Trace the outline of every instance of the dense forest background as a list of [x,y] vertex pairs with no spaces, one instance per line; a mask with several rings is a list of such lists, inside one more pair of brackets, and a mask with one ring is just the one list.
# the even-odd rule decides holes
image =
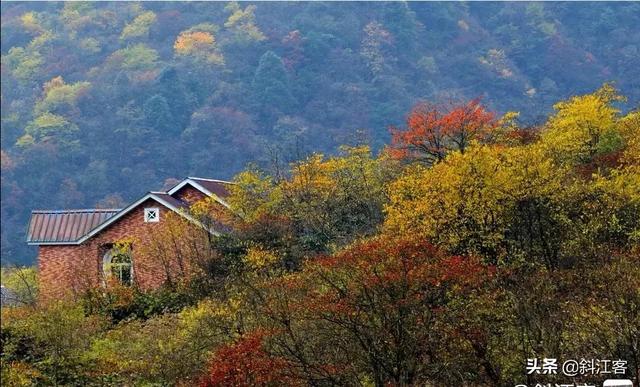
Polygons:
[[31,263],[35,253],[23,243],[30,210],[40,208],[120,207],[146,190],[162,188],[167,180],[191,175],[229,179],[249,162],[268,163],[277,153],[295,159],[311,151],[333,152],[338,144],[369,143],[376,149],[389,141],[389,125],[401,125],[411,106],[420,100],[441,101],[482,97],[483,104],[500,114],[516,108],[524,125],[538,125],[557,100],[596,89],[605,81],[612,81],[633,107],[640,101],[640,3],[595,3],[588,5],[564,3],[171,3],[2,3],[2,262]]

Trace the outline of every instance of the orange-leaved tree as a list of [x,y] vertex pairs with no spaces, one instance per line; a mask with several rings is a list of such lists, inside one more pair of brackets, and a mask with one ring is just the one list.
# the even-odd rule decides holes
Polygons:
[[441,105],[425,102],[418,103],[412,110],[407,119],[407,129],[391,127],[392,143],[389,151],[392,156],[399,159],[414,161],[420,161],[431,164],[443,159],[448,152],[455,150],[463,153],[472,141],[499,125],[494,113],[489,111],[480,103],[481,99],[477,98],[465,103]]

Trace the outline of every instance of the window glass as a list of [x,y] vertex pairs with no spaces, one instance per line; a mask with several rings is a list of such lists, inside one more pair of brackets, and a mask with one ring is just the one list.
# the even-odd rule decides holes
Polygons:
[[133,268],[132,263],[131,252],[130,248],[114,247],[105,254],[103,261],[103,272],[106,277],[114,279],[123,285],[129,286],[132,284],[133,274]]

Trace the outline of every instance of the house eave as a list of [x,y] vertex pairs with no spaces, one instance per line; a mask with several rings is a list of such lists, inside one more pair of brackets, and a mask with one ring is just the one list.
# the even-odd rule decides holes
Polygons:
[[76,241],[62,242],[49,242],[41,241],[43,242],[37,241],[29,241],[28,240],[27,245],[34,246],[41,246],[70,245],[77,245],[81,244]]

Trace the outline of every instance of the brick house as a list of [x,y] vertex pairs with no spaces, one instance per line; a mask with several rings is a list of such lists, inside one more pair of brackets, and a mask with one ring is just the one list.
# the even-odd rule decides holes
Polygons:
[[[205,228],[208,233],[218,234],[219,230],[206,226],[190,215],[187,210],[193,204],[207,197],[226,207],[225,197],[229,195],[227,189],[230,183],[218,180],[190,177],[183,180],[166,192],[149,192],[123,209],[97,209],[32,211],[26,243],[38,246],[38,261],[41,295],[43,299],[59,298],[76,294],[90,287],[104,286],[107,278],[129,285],[134,284],[145,290],[156,288],[165,282],[167,267],[160,264],[144,247],[151,243],[151,235],[161,230],[170,213],[175,213],[182,220],[193,227]],[[132,241],[123,247],[122,240]]]

